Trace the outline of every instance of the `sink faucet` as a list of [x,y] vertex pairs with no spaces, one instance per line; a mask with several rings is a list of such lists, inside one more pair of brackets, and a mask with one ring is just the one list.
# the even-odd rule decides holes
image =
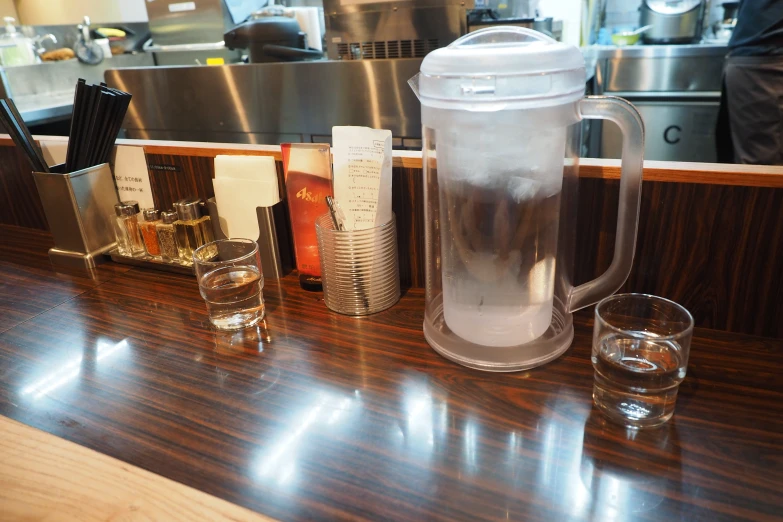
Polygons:
[[57,44],[57,38],[52,34],[47,34],[39,36],[32,39],[35,51],[38,56],[42,55],[46,50],[42,45],[44,41],[49,40],[53,44]]

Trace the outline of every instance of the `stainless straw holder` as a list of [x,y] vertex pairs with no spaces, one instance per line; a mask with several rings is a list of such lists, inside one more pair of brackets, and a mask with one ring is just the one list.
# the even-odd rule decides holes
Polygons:
[[340,231],[335,229],[331,215],[327,213],[316,219],[315,223],[321,267],[325,303],[328,308],[341,314],[357,316],[373,314],[387,309],[397,303],[400,297],[400,283],[395,215],[387,224],[368,229],[353,231]]
[[[256,207],[259,230],[259,235],[257,239],[263,274],[265,278],[276,280],[282,278],[293,270],[294,264],[292,252],[291,235],[289,231],[289,221],[286,200],[282,200],[271,207]],[[211,219],[215,240],[227,238],[220,225],[220,220],[215,198],[211,198],[206,201],[207,209]]]
[[117,246],[112,226],[115,205],[119,200],[109,164],[104,163],[92,167],[69,173],[61,173],[65,165],[58,165],[51,168],[51,173],[33,172],[34,178],[51,233],[54,237],[55,247],[49,250],[49,257],[53,265],[69,268],[91,269],[104,260],[102,254]]

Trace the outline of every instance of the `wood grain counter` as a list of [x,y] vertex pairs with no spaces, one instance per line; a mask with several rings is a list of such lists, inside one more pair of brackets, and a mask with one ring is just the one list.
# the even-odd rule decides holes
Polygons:
[[265,284],[268,319],[263,326],[236,333],[217,333],[211,329],[194,278],[108,265],[93,277],[54,273],[45,265],[47,235],[13,227],[0,227],[0,238],[13,252],[0,263],[0,315],[20,310],[0,332],[0,414],[201,491],[277,519],[440,520],[780,520],[783,503],[783,341],[697,328],[688,371],[672,422],[658,430],[634,432],[608,424],[591,408],[590,317],[578,316],[573,347],[560,359],[535,370],[510,374],[493,374],[466,369],[442,358],[429,348],[422,334],[423,290],[411,288],[390,311],[360,319],[329,313],[318,294],[300,291],[294,277]]

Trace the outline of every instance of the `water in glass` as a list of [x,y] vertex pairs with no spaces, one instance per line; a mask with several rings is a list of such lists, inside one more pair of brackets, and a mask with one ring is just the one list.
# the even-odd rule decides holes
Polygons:
[[211,322],[219,329],[236,329],[254,325],[264,318],[264,304],[262,292],[263,284],[263,277],[256,266],[224,266],[211,271],[202,276],[199,283],[201,295],[205,299]]
[[632,427],[653,426],[665,423],[673,414],[679,385],[685,377],[687,365],[681,347],[677,342],[669,340],[658,340],[647,332],[635,332],[633,336],[609,334],[601,340],[592,357],[595,374],[593,397],[596,406],[610,417]]

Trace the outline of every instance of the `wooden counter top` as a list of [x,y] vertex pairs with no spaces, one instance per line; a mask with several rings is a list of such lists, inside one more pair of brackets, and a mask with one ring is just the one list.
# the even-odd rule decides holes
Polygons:
[[193,277],[107,265],[94,278],[53,273],[44,260],[51,241],[45,233],[0,225],[4,253],[0,275],[0,414],[257,512],[283,520],[340,519],[683,520],[776,519],[783,511],[783,341],[697,328],[689,366],[673,421],[659,430],[634,432],[606,423],[591,407],[592,369],[590,363],[591,322],[588,316],[578,316],[573,346],[563,357],[541,368],[513,374],[493,374],[467,369],[445,360],[431,350],[422,336],[423,290],[413,288],[389,311],[362,319],[329,313],[318,294],[301,291],[294,277],[265,284],[268,319],[263,328],[220,334],[208,327],[206,312]]

